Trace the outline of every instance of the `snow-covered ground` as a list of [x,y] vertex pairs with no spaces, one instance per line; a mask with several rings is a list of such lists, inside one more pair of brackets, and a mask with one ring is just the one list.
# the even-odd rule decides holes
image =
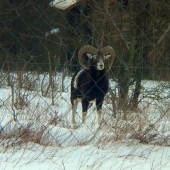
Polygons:
[[19,147],[15,146],[11,148],[7,149],[3,149],[1,145],[0,162],[0,169],[5,170],[10,170],[8,169],[15,170],[38,170],[74,170],[79,169],[84,170],[89,169],[104,170],[108,169],[113,170],[127,169],[128,170],[152,170],[150,169],[159,170],[169,170],[170,166],[170,148],[161,146],[147,145],[137,143],[133,142],[124,142],[116,141],[111,147],[105,148],[99,148],[95,146],[91,145],[76,146],[64,147],[44,146],[37,144],[29,142]]
[[[41,90],[45,91],[48,87],[48,76],[44,77],[41,75],[36,77],[30,74],[31,78],[26,79],[32,81],[31,87],[26,88],[24,84],[22,89],[18,88],[17,81],[13,89],[7,87],[4,78],[0,89],[0,170],[25,170],[29,169],[52,170],[61,169],[65,170],[86,169],[111,169],[115,170],[124,169],[143,169],[147,170],[154,169],[170,169],[170,147],[169,149],[170,142],[169,137],[170,133],[169,106],[169,92],[168,88],[169,86],[167,82],[146,81],[142,81],[143,91],[140,97],[141,101],[139,108],[136,112],[129,112],[126,120],[122,120],[122,112],[117,110],[116,118],[112,117],[113,109],[110,100],[106,100],[103,107],[104,113],[102,126],[98,128],[97,121],[97,113],[94,105],[89,109],[87,118],[85,124],[81,124],[81,104],[78,105],[76,118],[77,128],[73,129],[70,122],[71,115],[70,94],[70,77],[66,76],[64,80],[64,92],[61,91],[61,74],[57,74],[55,78],[54,106],[52,103],[52,94],[50,89],[46,97],[43,98]],[[116,90],[116,83],[111,82],[111,87]],[[160,99],[155,99],[156,92]],[[17,121],[13,120],[15,114]],[[13,77],[14,81],[16,77],[14,73]],[[27,81],[25,84],[29,84]]]

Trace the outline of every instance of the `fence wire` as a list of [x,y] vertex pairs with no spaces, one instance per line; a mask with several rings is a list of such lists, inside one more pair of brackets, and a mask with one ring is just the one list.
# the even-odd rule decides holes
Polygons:
[[[4,0],[0,2],[0,65],[1,69],[0,78],[0,134],[1,144],[5,149],[18,146],[23,147],[23,144],[31,142],[40,144],[44,146],[67,147],[70,146],[82,146],[91,144],[104,147],[112,145],[115,141],[136,140],[140,143],[164,146],[170,146],[170,112],[169,108],[170,102],[169,70],[170,60],[170,50],[169,46],[170,32],[170,26],[169,22],[170,14],[170,2],[165,0],[154,0],[150,1],[146,0],[103,0],[81,1],[70,8],[64,10],[49,6],[50,1],[30,0],[26,2]],[[72,112],[72,107],[70,99],[71,95],[71,80],[75,72],[81,68],[78,58],[78,52],[84,45],[91,45],[98,49],[107,46],[111,46],[115,52],[115,58],[111,68],[108,72],[108,63],[105,63],[106,67],[106,74],[109,78],[109,89],[105,96],[102,108],[102,122],[100,126],[98,123],[98,117],[95,103],[89,108],[84,122],[82,122],[82,107],[80,101],[77,107],[75,118],[76,125],[72,126],[71,120]],[[85,63],[89,64],[89,60],[85,57]],[[42,149],[41,153],[46,154]],[[60,152],[60,150],[55,150],[55,152]],[[62,167],[65,168],[63,163]]]

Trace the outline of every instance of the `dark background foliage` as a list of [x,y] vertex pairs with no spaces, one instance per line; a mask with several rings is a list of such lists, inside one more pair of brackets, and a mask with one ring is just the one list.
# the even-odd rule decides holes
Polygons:
[[[50,66],[53,71],[62,71],[66,70],[71,73],[79,68],[79,64],[77,61],[77,51],[83,46],[89,44],[98,47],[102,44],[103,46],[110,45],[115,49],[116,55],[114,64],[110,73],[110,77],[118,82],[120,93],[120,97],[123,102],[127,101],[128,90],[131,85],[135,85],[135,88],[131,103],[136,106],[140,92],[142,79],[163,80],[169,80],[170,48],[169,49],[170,26],[169,22],[170,16],[170,2],[166,0],[156,1],[158,0],[99,0],[85,1],[71,9],[61,10],[54,7],[49,7],[49,0],[31,0],[27,1],[13,0],[1,0],[0,5],[0,66],[3,71],[9,71],[22,70],[24,65],[24,71],[30,71],[39,70],[42,72],[48,72]],[[50,32],[53,28],[59,28],[60,31],[56,34],[45,36],[46,32]]]

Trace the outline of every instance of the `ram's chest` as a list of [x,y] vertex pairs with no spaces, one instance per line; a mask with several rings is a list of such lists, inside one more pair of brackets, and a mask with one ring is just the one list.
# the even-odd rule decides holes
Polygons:
[[90,90],[90,94],[89,94],[93,99],[97,98],[101,98],[107,93],[108,89],[108,82],[105,81],[105,82],[101,80],[97,82],[92,82],[90,88],[89,86]]
[[107,90],[107,85],[101,82],[102,83],[99,82],[95,84],[94,83],[92,90],[93,90],[97,93],[101,93],[99,92],[104,91],[104,93],[106,88]]

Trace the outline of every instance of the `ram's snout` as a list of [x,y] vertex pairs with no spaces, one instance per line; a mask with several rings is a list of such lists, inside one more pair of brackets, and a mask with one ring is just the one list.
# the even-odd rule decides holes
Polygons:
[[103,70],[104,68],[104,61],[101,59],[100,58],[97,62],[96,66],[98,70]]

